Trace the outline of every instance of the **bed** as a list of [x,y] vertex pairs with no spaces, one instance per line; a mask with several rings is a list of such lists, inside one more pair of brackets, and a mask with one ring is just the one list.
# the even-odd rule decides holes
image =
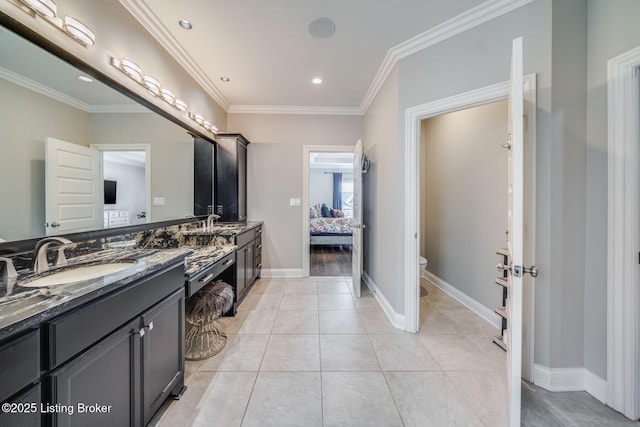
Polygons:
[[309,219],[310,231],[310,245],[352,245],[352,229],[353,219],[341,217],[336,218],[330,217],[317,217]]

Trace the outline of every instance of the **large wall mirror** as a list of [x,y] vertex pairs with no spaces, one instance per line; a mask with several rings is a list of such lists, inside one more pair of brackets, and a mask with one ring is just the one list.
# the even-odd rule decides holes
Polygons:
[[[48,138],[71,143],[75,146],[92,147],[100,152],[101,171],[100,194],[100,214],[95,224],[83,231],[184,218],[193,214],[193,137],[183,128],[106,85],[93,79],[64,61],[4,27],[0,28],[0,238],[9,241],[30,239],[58,233],[46,229],[46,210],[50,191],[45,184],[45,142]],[[73,217],[77,211],[69,211],[66,215]],[[83,215],[80,208],[77,214]]]

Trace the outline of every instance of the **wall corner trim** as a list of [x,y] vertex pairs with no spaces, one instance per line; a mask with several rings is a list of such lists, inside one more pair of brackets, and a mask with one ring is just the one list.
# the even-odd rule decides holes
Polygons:
[[607,402],[607,381],[598,376],[585,368],[550,368],[538,364],[534,364],[532,381],[535,385],[552,392],[575,391],[585,391],[605,405]]
[[365,283],[387,316],[394,327],[401,330],[404,330],[405,323],[405,319],[404,315],[397,313],[393,308],[384,295],[380,290],[375,283],[367,273],[363,271],[362,277]]

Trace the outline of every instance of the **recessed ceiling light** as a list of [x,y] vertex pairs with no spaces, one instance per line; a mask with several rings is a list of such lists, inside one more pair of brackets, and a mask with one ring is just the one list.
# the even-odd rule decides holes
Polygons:
[[221,78],[220,76],[220,80],[224,82],[229,82],[230,80],[230,78],[226,76],[222,76]]
[[179,21],[179,24],[183,29],[188,30],[192,29],[193,27],[191,23],[187,20],[183,19]]
[[91,78],[87,76],[82,75],[77,78],[80,80],[86,82],[93,82],[93,78],[92,80]]
[[308,28],[308,33],[315,38],[322,39],[326,39],[331,37],[335,32],[335,23],[331,19],[324,17],[314,19],[309,25]]
[[316,85],[320,85],[322,83],[322,79],[320,78],[313,78],[312,81],[312,83]]

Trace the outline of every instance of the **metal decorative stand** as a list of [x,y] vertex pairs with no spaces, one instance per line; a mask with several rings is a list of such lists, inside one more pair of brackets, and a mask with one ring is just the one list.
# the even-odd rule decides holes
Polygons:
[[204,287],[187,300],[185,307],[186,315],[186,320],[190,327],[186,335],[185,359],[190,360],[202,360],[213,356],[220,352],[226,345],[227,337],[216,320],[223,313],[231,308],[234,296],[232,287],[223,281],[217,281]]

